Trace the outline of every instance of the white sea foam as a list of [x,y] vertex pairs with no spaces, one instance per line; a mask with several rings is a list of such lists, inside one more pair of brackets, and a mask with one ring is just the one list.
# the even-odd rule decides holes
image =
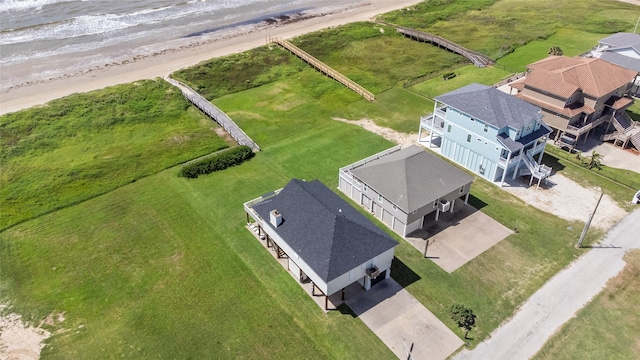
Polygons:
[[[86,72],[90,69],[131,61],[135,59],[191,46],[261,29],[269,24],[260,21],[268,17],[287,14],[295,18],[302,12],[307,16],[320,16],[335,9],[354,6],[367,0],[147,0],[124,1],[84,0],[0,0],[0,7],[3,11],[3,20],[0,26],[0,45],[2,49],[0,65],[3,76],[0,80],[0,89],[31,82]],[[6,8],[13,9],[9,17],[4,17]]]
[[[187,19],[191,17],[199,18],[206,14],[214,15],[221,10],[227,10],[249,5],[263,1],[264,0],[253,0],[251,1],[222,1],[208,2],[202,1],[190,2],[188,6],[176,6],[180,4],[173,4],[156,8],[146,8],[123,14],[109,13],[90,15],[83,15],[57,22],[51,22],[25,28],[0,32],[0,45],[18,44],[46,40],[59,40],[103,34],[107,37],[112,32],[144,25],[151,26],[178,19]],[[40,3],[49,2],[54,4],[55,0],[32,0]]]
[[43,6],[48,5],[67,2],[80,1],[85,1],[83,0],[2,0],[0,3],[0,8],[7,12],[28,10],[35,9],[41,9]]

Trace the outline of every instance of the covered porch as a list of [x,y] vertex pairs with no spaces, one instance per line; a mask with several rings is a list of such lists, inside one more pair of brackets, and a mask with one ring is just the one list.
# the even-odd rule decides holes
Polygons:
[[259,242],[288,273],[295,279],[297,283],[323,311],[327,312],[333,310],[337,310],[338,307],[343,304],[346,296],[347,288],[343,288],[342,290],[328,296],[322,292],[322,290],[298,267],[291,260],[284,250],[270,237],[260,225],[260,223],[255,221],[247,214],[247,223],[246,227]]

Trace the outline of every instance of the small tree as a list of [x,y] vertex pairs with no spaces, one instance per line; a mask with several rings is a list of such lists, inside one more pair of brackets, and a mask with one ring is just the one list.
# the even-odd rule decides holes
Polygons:
[[597,168],[598,170],[602,170],[603,166],[601,162],[603,157],[603,155],[598,153],[594,150],[591,156],[586,158],[585,166],[586,166],[590,169]]
[[456,323],[458,327],[465,330],[465,334],[464,338],[467,339],[468,332],[472,330],[475,326],[475,322],[476,316],[471,309],[461,304],[454,304],[450,310],[450,315],[452,320]]
[[558,46],[552,46],[549,50],[548,54],[550,55],[554,55],[561,56],[563,55],[563,50]]

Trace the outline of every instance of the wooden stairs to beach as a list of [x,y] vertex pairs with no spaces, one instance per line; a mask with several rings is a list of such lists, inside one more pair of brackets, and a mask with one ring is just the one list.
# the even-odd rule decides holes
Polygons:
[[192,103],[218,124],[240,145],[245,145],[250,147],[255,152],[260,151],[260,147],[232,120],[229,116],[187,85],[169,77],[164,77],[165,80],[180,89],[186,99]]
[[496,62],[494,60],[478,52],[466,48],[453,42],[434,34],[427,33],[409,28],[404,27],[379,21],[378,23],[396,28],[397,31],[413,40],[430,43],[439,47],[441,47],[465,57],[473,63],[476,67],[483,68]]
[[322,62],[304,51],[291,43],[292,42],[277,38],[268,38],[266,43],[275,43],[281,46],[312,66],[319,71],[333,79],[341,83],[345,86],[363,97],[369,101],[375,101],[375,95],[363,87]]

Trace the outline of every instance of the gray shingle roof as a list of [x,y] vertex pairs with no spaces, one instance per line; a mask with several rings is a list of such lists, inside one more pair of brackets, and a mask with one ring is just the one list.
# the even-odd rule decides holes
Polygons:
[[350,170],[356,177],[407,213],[412,212],[427,204],[431,204],[441,197],[472,182],[473,177],[465,172],[447,163],[436,156],[423,150],[417,146],[413,145],[399,151],[382,157],[357,168]]
[[508,137],[508,133],[502,133],[497,136],[497,140],[511,151],[514,151],[522,149],[525,146],[535,140],[552,132],[552,130],[545,124],[541,122],[541,127],[537,130],[527,135],[516,140],[515,141]]
[[274,209],[281,213],[284,222],[275,230],[325,282],[329,282],[397,245],[395,240],[319,181],[307,182],[293,178],[277,195],[252,207],[267,223],[269,219],[269,212]]
[[477,84],[471,84],[466,86],[436,97],[435,99],[449,106],[459,110],[475,118],[490,124],[500,129],[506,126],[519,129],[528,124],[533,120],[540,117],[540,108],[489,86]]
[[640,59],[638,59],[622,55],[618,53],[612,52],[603,52],[599,58],[608,62],[628,69],[640,72]]
[[632,47],[640,50],[640,34],[627,33],[621,32],[622,33],[617,33],[607,37],[600,40],[599,43],[603,44],[608,45],[614,48],[627,48]]

